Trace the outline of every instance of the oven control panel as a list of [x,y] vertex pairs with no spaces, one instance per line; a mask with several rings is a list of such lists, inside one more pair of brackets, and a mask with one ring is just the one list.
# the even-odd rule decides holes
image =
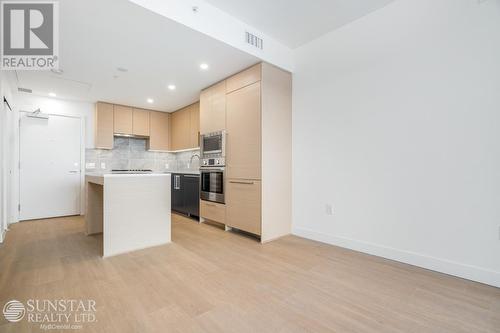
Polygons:
[[215,157],[213,158],[203,158],[201,162],[201,166],[205,167],[218,166],[225,166],[225,159],[222,157]]

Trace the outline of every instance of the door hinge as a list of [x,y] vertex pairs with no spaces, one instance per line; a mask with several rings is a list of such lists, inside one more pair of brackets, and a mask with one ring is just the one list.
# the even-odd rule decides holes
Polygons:
[[22,205],[18,204],[18,209],[19,213],[21,210],[21,206]]

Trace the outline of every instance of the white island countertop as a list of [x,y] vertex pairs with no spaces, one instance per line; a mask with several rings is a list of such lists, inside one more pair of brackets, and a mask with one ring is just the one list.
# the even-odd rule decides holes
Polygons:
[[91,182],[97,184],[103,185],[104,179],[106,177],[161,177],[170,176],[171,174],[170,172],[166,173],[131,173],[111,172],[88,172],[85,174],[87,182]]
[[103,257],[106,257],[149,247],[165,244],[171,242],[171,173],[138,173],[133,174],[119,173],[86,173],[87,201],[86,228],[87,234],[103,233]]

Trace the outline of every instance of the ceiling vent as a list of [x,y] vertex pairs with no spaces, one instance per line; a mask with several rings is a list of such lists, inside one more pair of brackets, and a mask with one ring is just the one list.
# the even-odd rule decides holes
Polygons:
[[18,91],[21,92],[28,93],[32,93],[32,90],[27,88],[18,88]]
[[263,39],[249,32],[245,32],[245,37],[246,43],[251,45],[261,50],[263,50]]

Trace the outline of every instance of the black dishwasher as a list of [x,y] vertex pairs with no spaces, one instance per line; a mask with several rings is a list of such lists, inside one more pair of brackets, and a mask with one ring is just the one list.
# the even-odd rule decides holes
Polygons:
[[199,217],[199,205],[200,195],[199,191],[200,187],[199,183],[200,179],[199,175],[193,174],[172,173],[171,178],[172,193],[171,200],[171,209],[176,212],[194,217]]

